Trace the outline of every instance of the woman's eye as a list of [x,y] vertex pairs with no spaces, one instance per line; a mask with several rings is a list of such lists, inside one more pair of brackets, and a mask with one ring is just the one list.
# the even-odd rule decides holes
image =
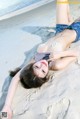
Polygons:
[[35,68],[40,68],[37,66],[35,66]]
[[45,71],[43,70],[42,71],[45,75]]

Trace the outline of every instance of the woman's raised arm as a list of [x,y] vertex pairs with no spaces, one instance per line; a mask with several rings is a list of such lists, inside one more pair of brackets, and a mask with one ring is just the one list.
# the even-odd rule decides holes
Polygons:
[[75,50],[66,50],[68,51],[57,52],[59,53],[55,52],[57,53],[52,52],[50,55],[50,59],[48,60],[54,60],[59,59],[65,57],[78,57],[79,56],[79,52]]
[[12,79],[11,83],[9,87],[7,97],[6,98],[5,105],[11,106],[12,100],[17,87],[18,83],[20,79],[19,77],[20,75],[20,70]]
[[12,79],[12,80],[9,87],[8,92],[4,106],[2,110],[2,112],[6,112],[8,117],[8,119],[11,119],[12,117],[12,111],[11,106],[14,95],[18,85],[20,78],[19,79],[20,74],[20,70]]

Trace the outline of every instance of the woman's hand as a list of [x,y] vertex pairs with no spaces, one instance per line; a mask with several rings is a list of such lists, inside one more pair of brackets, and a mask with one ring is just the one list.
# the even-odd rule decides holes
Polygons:
[[61,58],[60,57],[60,53],[58,52],[51,52],[49,57],[50,59],[51,61],[51,59],[54,60]]
[[12,111],[11,107],[7,105],[4,105],[4,106],[1,112],[6,112],[7,113],[7,117],[3,117],[2,119],[12,119],[13,112]]

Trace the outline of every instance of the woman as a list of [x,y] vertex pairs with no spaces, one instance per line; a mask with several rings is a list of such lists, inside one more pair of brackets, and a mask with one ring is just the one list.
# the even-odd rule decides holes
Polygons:
[[[43,84],[48,81],[47,75],[50,69],[51,70],[59,70],[64,68],[71,63],[71,62],[76,61],[78,54],[76,51],[72,51],[68,50],[68,51],[66,50],[70,45],[73,41],[74,42],[78,41],[80,34],[79,32],[80,28],[80,24],[79,20],[76,21],[71,24],[71,18],[69,10],[68,1],[69,0],[57,0],[57,20],[56,31],[56,35],[43,44],[42,44],[38,47],[37,52],[38,52],[28,66],[25,66],[22,70],[18,69],[14,72],[11,72],[10,76],[14,76],[12,80],[9,88],[7,97],[5,103],[5,104],[2,110],[3,112],[7,112],[8,116],[9,119],[11,119],[12,115],[11,106],[12,100],[18,84],[19,81],[19,79],[24,87],[25,88],[34,88],[39,87]],[[67,2],[65,3],[63,5],[63,2]]]

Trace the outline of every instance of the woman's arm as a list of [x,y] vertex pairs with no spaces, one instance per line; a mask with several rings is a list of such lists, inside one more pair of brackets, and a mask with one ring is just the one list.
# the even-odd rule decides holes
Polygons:
[[54,60],[59,59],[65,57],[78,57],[79,53],[78,51],[74,50],[69,50],[65,51],[56,53],[51,53],[49,61],[50,60]]
[[[11,106],[13,98],[14,95],[19,82],[20,78],[20,72],[27,66],[25,66],[13,77],[9,87],[8,92],[5,103],[5,105],[10,106]],[[31,59],[29,63],[33,63],[34,61],[34,59]]]
[[7,114],[8,119],[11,119],[12,117],[12,112],[13,114],[11,107],[12,102],[13,98],[14,95],[18,85],[20,79],[19,75],[20,77],[20,70],[12,79],[12,80],[9,87],[8,92],[5,103],[1,112],[6,112]]
[[[5,105],[11,106],[11,105],[13,98],[15,92],[20,79],[20,72],[27,66],[25,66],[19,71],[18,72],[14,77],[13,77],[9,87],[8,92],[5,103]],[[33,60],[32,58],[28,64],[33,63],[34,62],[34,58]]]
[[56,60],[57,61],[53,62],[52,61],[51,70],[61,70],[65,68],[70,64],[73,62],[75,62],[77,59],[77,57],[64,57],[64,58]]
[[12,102],[13,98],[14,95],[18,85],[20,79],[19,75],[20,77],[20,70],[12,79],[12,80],[9,87],[8,92],[5,103],[5,105],[7,105],[11,107]]

